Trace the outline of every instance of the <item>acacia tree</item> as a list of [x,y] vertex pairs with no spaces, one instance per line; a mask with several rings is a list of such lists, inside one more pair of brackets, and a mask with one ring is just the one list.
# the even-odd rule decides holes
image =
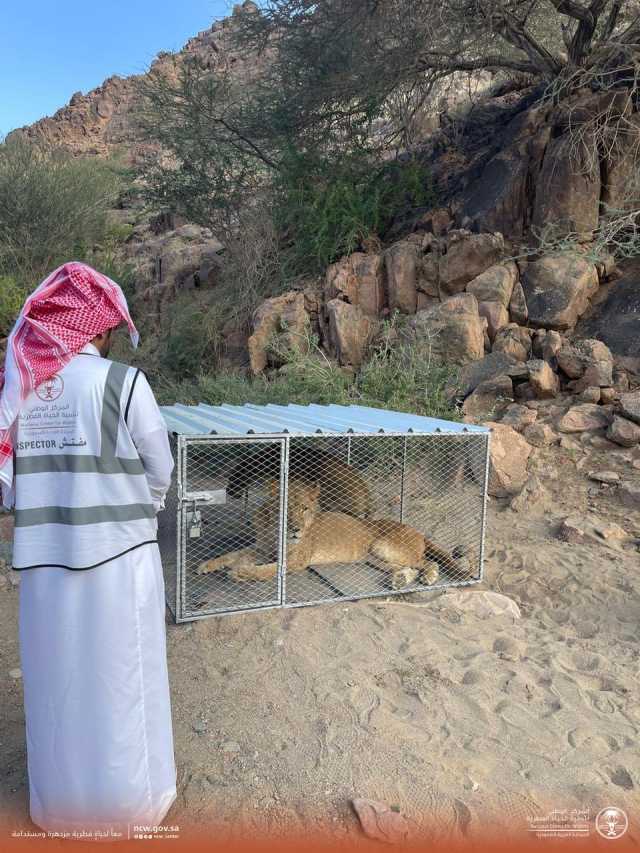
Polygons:
[[[401,147],[412,110],[420,110],[434,88],[450,76],[488,71],[506,80],[515,76],[540,85],[548,96],[560,101],[578,89],[628,89],[631,102],[637,106],[637,80],[640,61],[640,3],[636,0],[348,0],[267,0],[259,7],[245,3],[249,13],[235,16],[228,30],[229,47],[238,55],[255,58],[256,73],[240,78],[226,67],[211,67],[196,59],[177,61],[174,75],[152,74],[145,84],[143,123],[167,155],[165,159],[154,157],[146,172],[150,193],[209,225],[224,217],[231,221],[257,198],[262,205],[269,188],[286,186],[292,174],[310,184],[342,169],[341,163],[357,164],[362,174],[378,170],[394,146]],[[391,120],[392,105],[404,96],[403,121]]]

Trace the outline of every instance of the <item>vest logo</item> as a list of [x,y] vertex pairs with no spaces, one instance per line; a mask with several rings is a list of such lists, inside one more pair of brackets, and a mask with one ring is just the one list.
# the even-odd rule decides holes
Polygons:
[[64,388],[64,384],[63,379],[57,374],[56,373],[36,388],[36,394],[40,400],[47,402],[56,400],[62,395]]

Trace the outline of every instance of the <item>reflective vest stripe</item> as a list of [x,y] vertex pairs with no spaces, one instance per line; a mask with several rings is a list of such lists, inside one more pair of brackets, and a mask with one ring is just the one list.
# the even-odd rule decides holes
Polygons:
[[114,457],[109,459],[90,455],[74,455],[70,454],[52,455],[47,454],[30,457],[16,457],[16,475],[43,473],[74,473],[123,474],[140,475],[145,474],[143,465],[140,459]]
[[107,375],[104,393],[101,423],[101,458],[115,458],[120,413],[122,389],[129,367],[114,361],[110,367]]
[[155,510],[152,504],[130,504],[126,505],[109,505],[86,507],[71,507],[49,506],[19,510],[15,510],[15,527],[23,527],[48,524],[82,525],[109,522],[122,522],[155,517]]

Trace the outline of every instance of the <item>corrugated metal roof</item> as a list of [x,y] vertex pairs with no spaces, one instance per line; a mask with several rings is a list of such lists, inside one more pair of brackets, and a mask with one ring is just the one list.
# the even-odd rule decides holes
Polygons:
[[416,415],[360,406],[322,405],[262,405],[246,404],[241,406],[229,405],[212,406],[204,404],[194,406],[176,405],[160,407],[169,431],[174,433],[188,435],[202,435],[211,434],[225,436],[271,434],[309,435],[322,434],[435,433],[487,433],[489,428]]

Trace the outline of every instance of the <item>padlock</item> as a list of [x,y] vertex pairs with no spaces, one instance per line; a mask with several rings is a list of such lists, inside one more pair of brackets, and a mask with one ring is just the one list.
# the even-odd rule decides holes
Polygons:
[[193,539],[201,537],[201,512],[197,509],[189,513],[188,519],[189,521],[189,538]]

